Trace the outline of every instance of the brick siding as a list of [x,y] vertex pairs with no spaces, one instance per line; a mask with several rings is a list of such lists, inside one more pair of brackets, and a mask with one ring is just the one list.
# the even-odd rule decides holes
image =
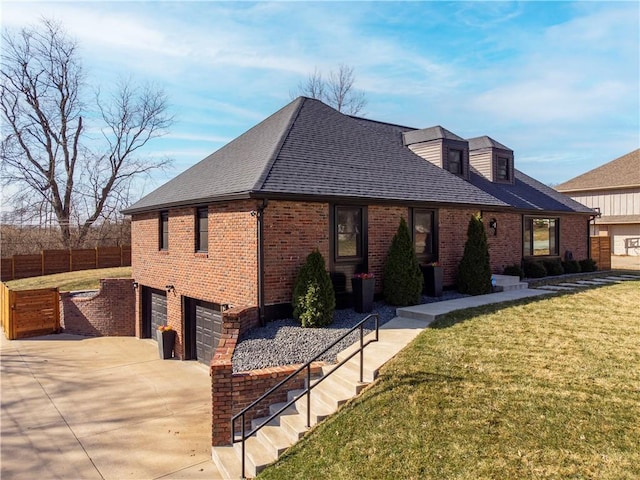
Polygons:
[[[171,283],[177,289],[167,295],[168,323],[177,331],[176,354],[182,359],[183,347],[182,296],[223,304],[257,306],[257,239],[258,221],[255,215],[260,203],[250,200],[209,205],[209,252],[195,253],[195,208],[177,208],[169,210],[169,247],[167,251],[159,251],[159,213],[134,215],[132,225],[133,277],[142,285],[162,290]],[[265,306],[290,303],[295,278],[307,255],[316,247],[330,264],[330,204],[322,202],[272,201],[265,207],[263,219]],[[483,220],[487,231],[492,271],[501,274],[506,266],[522,263],[522,215],[518,213],[483,211]],[[438,259],[444,270],[444,286],[454,287],[459,262],[463,255],[469,218],[479,212],[477,208],[438,208]],[[410,212],[408,206],[390,205],[369,205],[367,209],[368,221],[368,269],[376,275],[376,292],[381,293],[384,261],[401,216],[407,220]],[[587,216],[563,215],[560,219],[560,255],[570,249],[576,258],[587,258]],[[141,335],[140,293],[136,305],[136,334]],[[498,221],[497,236],[488,226],[493,217]]]
[[132,279],[102,279],[100,283],[100,290],[94,295],[90,297],[75,297],[67,291],[60,294],[60,309],[61,325],[66,333],[90,336],[135,336],[135,295]]
[[[142,286],[164,290],[166,285],[175,285],[175,291],[167,293],[167,323],[177,331],[175,354],[183,359],[182,296],[232,306],[257,304],[257,218],[251,213],[256,211],[258,204],[254,201],[238,201],[209,206],[209,220],[208,224],[209,244],[207,253],[195,253],[195,232],[196,208],[177,208],[169,210],[169,245],[166,251],[159,250],[159,213],[134,214],[132,225],[132,267],[134,279]],[[136,313],[137,317],[136,334],[142,336],[141,296],[139,292],[136,301]]]

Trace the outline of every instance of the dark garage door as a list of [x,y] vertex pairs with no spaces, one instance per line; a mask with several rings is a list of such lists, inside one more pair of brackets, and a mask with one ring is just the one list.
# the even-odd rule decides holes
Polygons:
[[143,316],[144,326],[143,324],[144,337],[156,339],[156,331],[159,326],[167,324],[167,301],[166,292],[154,289],[148,287],[144,287],[143,296]]
[[202,363],[209,364],[220,339],[222,328],[222,317],[219,305],[195,299],[188,299],[186,303],[188,330],[192,336],[190,358],[195,359]]
[[165,292],[151,291],[151,327],[152,337],[155,338],[155,331],[161,326],[167,324],[167,298]]

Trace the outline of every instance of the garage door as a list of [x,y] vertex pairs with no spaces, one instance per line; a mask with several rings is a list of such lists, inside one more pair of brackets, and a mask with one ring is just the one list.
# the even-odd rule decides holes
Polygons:
[[150,325],[150,337],[156,340],[156,333],[155,333],[159,326],[167,324],[167,300],[166,293],[158,290],[152,290],[149,294],[149,301],[150,307],[149,311]]
[[211,303],[195,300],[195,337],[196,357],[198,361],[209,364],[220,339],[222,328],[222,318],[219,307]]

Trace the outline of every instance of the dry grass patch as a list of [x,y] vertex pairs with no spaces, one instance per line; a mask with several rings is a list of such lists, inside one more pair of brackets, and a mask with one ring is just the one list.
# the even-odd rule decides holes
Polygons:
[[22,290],[42,288],[53,288],[58,287],[60,291],[90,290],[99,288],[100,279],[109,278],[131,278],[131,267],[117,267],[111,268],[87,270],[49,275],[22,279],[5,282],[12,290]]
[[638,342],[640,337],[640,281],[615,285],[504,306],[492,306],[449,314],[437,328],[428,329],[384,368],[377,382],[302,441],[273,466],[264,471],[260,479],[442,479],[569,478],[640,479],[640,350]]

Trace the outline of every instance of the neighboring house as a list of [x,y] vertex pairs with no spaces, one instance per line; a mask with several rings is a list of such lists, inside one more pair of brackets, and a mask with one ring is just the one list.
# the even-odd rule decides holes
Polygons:
[[575,200],[599,212],[600,216],[595,219],[595,223],[592,229],[592,234],[596,236],[611,236],[612,255],[640,255],[640,148],[625,155],[587,172],[555,187],[559,191],[569,196]]
[[346,305],[350,297],[352,274],[367,271],[375,273],[377,293],[381,292],[384,261],[401,216],[408,220],[418,257],[422,263],[437,261],[444,267],[444,284],[454,286],[458,264],[463,254],[469,218],[480,213],[487,228],[492,270],[497,273],[528,258],[560,258],[569,250],[576,259],[588,258],[588,227],[593,211],[514,169],[514,151],[486,136],[466,140],[441,127],[416,129],[344,115],[317,100],[300,97],[172,180],[140,200],[123,212],[132,216],[132,273],[138,285],[137,335],[149,338],[157,325],[169,322],[178,332],[176,352],[181,359],[196,359],[208,363],[220,336],[222,311],[229,307],[258,307],[260,321],[289,316],[294,277],[310,252],[317,247],[326,260],[339,301]]

